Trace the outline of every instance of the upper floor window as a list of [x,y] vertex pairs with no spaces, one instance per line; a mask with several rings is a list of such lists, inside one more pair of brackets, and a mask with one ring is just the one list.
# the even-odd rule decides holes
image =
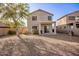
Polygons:
[[69,20],[75,20],[75,16],[69,16]]
[[48,20],[52,20],[52,16],[48,16]]
[[76,27],[79,28],[79,24],[76,24]]
[[32,16],[32,19],[33,21],[37,20],[37,16]]
[[76,19],[79,20],[79,16],[77,16]]

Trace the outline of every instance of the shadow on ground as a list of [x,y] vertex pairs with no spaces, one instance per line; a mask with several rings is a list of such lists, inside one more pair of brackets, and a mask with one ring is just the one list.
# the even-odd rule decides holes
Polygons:
[[71,42],[74,42],[79,43],[79,36],[69,36],[68,34],[64,34],[58,33],[55,35],[47,35],[43,36],[48,38],[49,37],[50,38],[54,38],[60,40]]
[[75,55],[73,56],[77,55],[75,56],[79,55],[79,43],[73,43],[65,41],[62,40],[64,39],[59,40],[57,40],[61,38],[56,37],[58,38],[54,37],[53,38],[48,36],[49,37],[45,36],[47,37],[44,36],[30,35],[29,36],[25,35],[21,37],[23,37],[23,39],[12,39],[14,38],[10,39],[12,38],[9,39],[0,41],[0,55],[3,56],[66,56],[64,55],[71,56]]

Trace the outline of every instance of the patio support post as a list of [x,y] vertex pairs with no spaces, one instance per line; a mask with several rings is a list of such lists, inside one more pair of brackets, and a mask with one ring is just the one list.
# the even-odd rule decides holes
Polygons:
[[56,34],[56,22],[54,22],[54,34]]
[[73,25],[74,28],[76,28],[76,22],[74,22]]
[[44,35],[44,26],[42,26],[42,32]]
[[39,24],[39,35],[41,35],[41,24]]
[[50,33],[52,33],[52,25],[48,25],[50,26]]

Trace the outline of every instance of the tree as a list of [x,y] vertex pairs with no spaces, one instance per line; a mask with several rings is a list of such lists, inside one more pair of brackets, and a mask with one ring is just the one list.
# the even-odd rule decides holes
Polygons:
[[23,24],[24,24],[23,20],[27,19],[27,17],[29,14],[29,5],[26,3],[3,3],[5,4],[1,3],[0,6],[0,12],[1,16],[0,14],[0,20],[4,21],[8,21],[9,23],[9,21],[14,22],[15,25],[17,29],[16,30],[17,36],[20,37],[18,31],[17,32],[18,28],[18,24],[22,25]]

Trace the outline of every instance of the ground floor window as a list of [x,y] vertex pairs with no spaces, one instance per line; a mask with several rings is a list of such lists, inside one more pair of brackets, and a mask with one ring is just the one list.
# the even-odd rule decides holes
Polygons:
[[32,30],[33,34],[38,34],[38,31],[37,26],[32,26]]
[[37,29],[37,26],[32,26],[32,29]]

